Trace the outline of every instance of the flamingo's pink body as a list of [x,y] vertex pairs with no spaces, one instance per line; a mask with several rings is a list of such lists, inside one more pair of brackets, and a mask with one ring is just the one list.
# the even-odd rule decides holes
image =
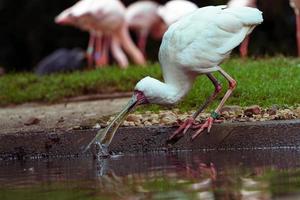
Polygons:
[[130,29],[136,32],[138,36],[138,46],[141,51],[145,54],[145,52],[147,37],[154,27],[155,29],[154,25],[160,20],[160,18],[157,13],[157,11],[159,4],[155,2],[151,1],[140,1],[133,3],[127,7],[126,14],[126,20]]
[[159,15],[167,25],[168,26],[172,25],[173,23],[177,21],[184,16],[185,16],[198,9],[198,6],[195,4],[189,1],[185,0],[171,0],[164,5],[159,7],[158,12]]
[[198,9],[197,5],[189,1],[185,0],[173,0],[169,1],[164,5],[159,6],[157,12],[157,13],[160,18],[160,20],[155,25],[153,35],[157,38],[162,38],[165,32],[167,31],[168,27],[177,21],[181,18],[193,12]]
[[[82,29],[89,31],[91,35],[88,50],[88,58],[92,62],[93,57],[97,65],[105,65],[108,61],[108,51],[110,46],[113,55],[120,67],[127,67],[128,63],[128,60],[121,47],[130,55],[135,63],[140,64],[144,64],[145,62],[143,55],[134,44],[129,35],[127,26],[125,20],[125,6],[118,0],[81,0],[73,6],[62,12],[56,19],[56,23],[73,25]],[[94,51],[94,46],[96,46],[95,54]]]
[[242,6],[251,7],[256,7],[256,0],[231,0],[228,2],[228,6],[231,7],[238,7]]
[[300,58],[300,0],[290,0],[290,4],[293,8],[295,12],[296,16],[296,21],[297,37],[298,55]]
[[[230,0],[227,5],[230,7],[256,7],[256,0]],[[249,36],[245,38],[245,39],[241,44],[239,49],[241,57],[246,57],[248,56],[248,52],[249,40],[250,40]]]

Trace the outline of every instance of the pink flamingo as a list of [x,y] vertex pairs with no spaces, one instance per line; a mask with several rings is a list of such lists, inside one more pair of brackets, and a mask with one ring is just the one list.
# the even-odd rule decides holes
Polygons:
[[189,14],[194,11],[198,9],[197,5],[189,1],[185,0],[173,0],[169,1],[164,5],[159,6],[157,10],[157,15],[159,16],[159,20],[153,25],[152,33],[153,37],[158,38],[162,38],[165,32],[167,31],[168,27],[177,21],[182,17]]
[[[90,36],[88,46],[86,53],[87,58],[89,67],[90,66],[92,66],[94,62],[94,56],[97,52],[95,50],[95,46],[97,43],[97,50],[101,50],[102,54],[102,58],[97,60],[97,64],[102,65],[108,64],[108,60],[107,55],[108,49],[107,45],[102,45],[101,44],[101,38],[97,38],[97,34],[89,20],[84,16],[80,16],[76,13],[77,11],[88,7],[88,1],[80,1],[76,3],[76,4],[69,8],[65,10],[56,17],[55,20],[56,23],[62,25],[69,25],[74,26],[90,33]],[[99,45],[101,45],[100,49]]]
[[99,66],[107,64],[109,48],[111,48],[112,54],[121,68],[126,68],[128,65],[128,60],[122,48],[128,53],[136,64],[144,65],[145,60],[142,54],[135,45],[129,35],[128,28],[125,19],[125,6],[118,0],[81,0],[73,6],[62,12],[56,19],[56,23],[73,25],[81,28],[82,30],[86,30],[90,32],[90,38],[87,53],[88,61],[91,65],[95,59],[95,64]]
[[189,1],[185,0],[171,0],[164,5],[159,7],[158,12],[158,14],[163,20],[166,24],[168,26],[169,26],[180,19],[182,17],[198,9],[198,6],[195,4]]
[[168,27],[177,21],[184,16],[189,14],[198,9],[197,5],[189,1],[185,0],[170,0],[172,1],[168,1],[165,5],[159,6],[158,11],[157,10],[159,17],[160,15],[161,20],[155,25],[156,31],[155,33],[157,38],[162,38],[163,34],[167,31]]
[[[256,0],[230,0],[227,5],[230,7],[256,7]],[[239,49],[241,57],[245,58],[246,57],[248,56],[248,49],[250,38],[248,35],[243,42],[241,44]]]
[[300,58],[300,0],[290,0],[290,4],[293,9],[294,9],[296,16],[296,21],[297,37],[297,41],[298,51],[298,55]]
[[137,33],[138,39],[138,45],[139,49],[143,52],[144,56],[147,42],[147,38],[150,33],[155,29],[155,25],[159,22],[160,18],[157,13],[157,11],[159,4],[155,2],[151,1],[140,1],[133,3],[127,7],[126,14],[126,20],[130,29]]

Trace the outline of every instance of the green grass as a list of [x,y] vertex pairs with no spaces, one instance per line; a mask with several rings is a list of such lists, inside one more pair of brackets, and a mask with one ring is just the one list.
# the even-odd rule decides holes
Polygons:
[[[59,101],[66,97],[76,96],[86,94],[118,92],[132,91],[137,81],[146,76],[162,79],[159,64],[149,64],[147,68],[142,68],[135,66],[131,66],[126,70],[122,70],[116,67],[110,67],[97,70],[47,76],[43,77],[38,77],[31,73],[9,74],[0,78],[0,105],[15,104],[34,101],[55,102]],[[254,59],[243,60],[235,58],[230,59],[221,66],[237,80],[238,84],[237,88],[227,102],[226,105],[238,105],[245,106],[257,104],[263,107],[268,107],[274,105],[281,107],[298,105],[300,101],[300,60],[293,58],[278,57],[274,58]],[[213,86],[206,76],[200,76],[197,80],[192,90],[189,94],[178,106],[183,110],[195,108],[205,100],[214,90]],[[219,79],[223,86],[223,93],[218,96],[220,100],[227,88],[227,84],[223,77],[216,72],[215,75]],[[214,106],[220,101],[216,101],[212,106]]]

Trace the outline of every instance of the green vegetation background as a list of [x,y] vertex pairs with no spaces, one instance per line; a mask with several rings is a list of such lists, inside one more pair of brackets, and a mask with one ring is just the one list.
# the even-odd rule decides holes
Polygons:
[[[65,74],[59,74],[41,77],[36,76],[32,73],[12,73],[0,78],[0,105],[16,104],[35,101],[52,103],[58,102],[67,97],[70,97],[89,94],[133,91],[135,85],[142,77],[149,76],[162,80],[162,76],[159,64],[149,64],[144,68],[137,66],[131,66],[125,70],[120,69],[116,66],[112,66],[100,69],[81,72],[77,72]],[[295,58],[277,57],[278,58],[254,59],[250,59],[244,60],[236,58],[231,59],[225,62],[222,67],[237,80],[238,84],[237,88],[226,104],[245,106],[256,104],[265,107],[276,105],[280,107],[293,106],[300,104],[300,60]],[[213,92],[214,88],[206,76],[200,76],[197,80],[192,90],[179,106],[183,110],[192,109],[198,106]],[[223,95],[227,88],[227,84],[223,77],[216,72],[215,74],[223,85]],[[221,100],[222,94],[218,96]]]

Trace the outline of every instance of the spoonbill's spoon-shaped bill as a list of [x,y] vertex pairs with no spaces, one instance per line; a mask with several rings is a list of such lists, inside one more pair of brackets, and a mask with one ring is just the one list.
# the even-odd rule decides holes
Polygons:
[[85,153],[89,148],[90,150],[91,145],[96,143],[105,147],[109,146],[117,130],[126,118],[130,112],[132,112],[135,108],[137,105],[142,104],[146,101],[143,96],[141,96],[139,92],[135,92],[128,103],[127,104],[122,110],[111,122],[105,129],[100,129],[97,133],[93,140],[89,143],[85,149]]

